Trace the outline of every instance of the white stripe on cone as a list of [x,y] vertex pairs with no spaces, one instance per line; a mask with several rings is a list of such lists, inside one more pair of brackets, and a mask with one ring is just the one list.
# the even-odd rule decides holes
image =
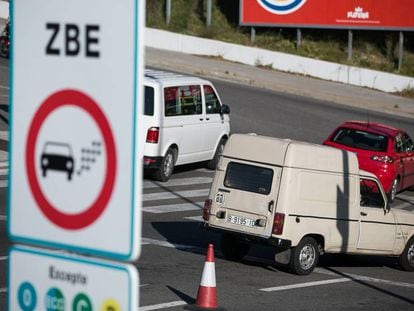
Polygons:
[[216,287],[215,267],[215,263],[213,262],[207,262],[206,260],[204,267],[201,281],[200,286],[209,287]]

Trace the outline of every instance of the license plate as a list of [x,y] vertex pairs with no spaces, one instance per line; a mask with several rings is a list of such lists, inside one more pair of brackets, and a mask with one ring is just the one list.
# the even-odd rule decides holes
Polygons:
[[227,222],[229,222],[233,224],[242,225],[240,226],[254,227],[255,225],[255,220],[243,217],[231,215],[228,215],[227,220]]

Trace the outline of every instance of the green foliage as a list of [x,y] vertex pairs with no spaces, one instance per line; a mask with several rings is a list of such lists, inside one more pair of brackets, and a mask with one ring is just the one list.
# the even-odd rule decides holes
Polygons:
[[[348,62],[348,34],[347,30],[309,29],[302,29],[302,44],[297,48],[296,35],[296,29],[284,28],[256,27],[255,43],[250,41],[250,27],[239,27],[239,1],[231,0],[213,0],[212,21],[211,27],[206,27],[206,0],[172,0],[171,21],[167,26],[165,12],[166,0],[146,0],[147,11],[146,22],[148,27],[163,29],[175,32],[244,45],[255,46],[266,49],[309,57],[317,59],[401,74],[414,77],[414,32],[404,32],[404,46],[403,63],[400,71],[398,73],[398,47],[399,33],[394,31],[353,31],[353,55],[352,60]],[[265,67],[272,67],[268,63]]]

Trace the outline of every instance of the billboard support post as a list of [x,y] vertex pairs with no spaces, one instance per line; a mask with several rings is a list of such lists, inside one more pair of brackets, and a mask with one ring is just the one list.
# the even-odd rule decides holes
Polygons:
[[207,1],[206,18],[206,26],[209,27],[211,26],[212,8],[212,1],[210,0],[205,0]]
[[166,24],[169,25],[171,20],[171,0],[166,0],[166,6],[165,11],[166,9],[165,13],[166,17]]
[[251,27],[250,40],[252,44],[255,42],[256,34],[255,28],[253,27]]
[[399,33],[399,46],[398,63],[398,73],[401,70],[403,58],[404,40],[404,34],[401,30]]
[[352,61],[352,60],[353,54],[352,56],[353,50],[353,34],[352,30],[348,30],[348,61]]
[[298,51],[302,43],[302,33],[300,28],[297,28],[297,35],[296,48]]

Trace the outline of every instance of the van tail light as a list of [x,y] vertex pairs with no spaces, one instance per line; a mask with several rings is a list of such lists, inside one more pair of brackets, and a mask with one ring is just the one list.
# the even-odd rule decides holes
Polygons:
[[272,232],[273,234],[278,235],[282,234],[283,230],[284,222],[285,215],[282,213],[276,213],[274,217],[273,227]]
[[212,200],[210,199],[206,199],[204,203],[203,212],[203,216],[202,216],[205,221],[208,221],[210,217],[210,213],[212,204]]
[[385,164],[389,164],[394,162],[394,159],[392,157],[388,156],[374,155],[375,156],[371,156],[371,160],[381,162]]
[[159,127],[152,127],[148,129],[146,138],[146,142],[149,143],[154,143],[154,144],[158,143],[159,137]]

